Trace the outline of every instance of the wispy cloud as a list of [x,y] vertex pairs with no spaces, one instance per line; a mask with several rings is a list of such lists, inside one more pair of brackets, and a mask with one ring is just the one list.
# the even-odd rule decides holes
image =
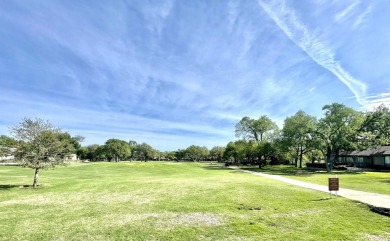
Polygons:
[[310,30],[297,16],[294,11],[294,9],[288,6],[285,1],[273,1],[272,4],[265,1],[259,0],[258,3],[288,37],[309,56],[317,63],[331,72],[350,89],[350,91],[354,93],[356,99],[362,106],[367,104],[365,98],[367,87],[365,83],[355,78],[344,69],[341,63],[336,60],[334,52],[320,37],[315,35],[315,32]]
[[[171,150],[193,144],[212,146],[226,143],[234,138],[234,126],[245,115],[256,119],[261,115],[268,115],[279,123],[283,123],[283,119],[301,108],[311,114],[321,113],[321,107],[330,102],[346,102],[353,105],[376,103],[380,100],[387,101],[389,96],[375,93],[388,92],[385,78],[390,75],[385,65],[389,55],[383,45],[388,42],[384,37],[376,49],[369,48],[372,38],[365,37],[375,22],[379,26],[389,14],[383,14],[382,19],[371,19],[379,13],[377,4],[367,4],[363,1],[340,2],[334,1],[326,8],[328,1],[316,1],[305,5],[295,1],[293,8],[290,1],[193,1],[189,2],[165,0],[161,1],[119,1],[90,3],[81,1],[76,2],[60,1],[46,3],[9,1],[2,3],[0,18],[0,46],[0,112],[0,132],[5,132],[7,126],[15,124],[24,116],[46,118],[67,131],[87,136],[86,143],[103,143],[107,138],[115,137],[126,140],[144,141],[164,150]],[[364,49],[357,45],[348,48],[350,38],[364,44]],[[369,73],[376,62],[376,70],[374,79]],[[348,61],[340,50],[344,50],[353,61]],[[378,51],[382,57],[372,63]],[[340,33],[345,33],[343,42],[339,41]],[[359,75],[364,69],[368,70],[366,75]],[[355,99],[344,98],[352,93]],[[358,53],[355,57],[351,57],[351,52]],[[368,59],[366,52],[373,52]],[[366,98],[366,93],[374,93],[370,96]],[[349,30],[355,23],[356,29]],[[383,30],[378,27],[376,33]]]
[[390,107],[390,92],[385,92],[387,93],[381,93],[373,95],[367,96],[368,102],[368,104],[362,109],[368,110],[372,110],[381,105],[386,105],[384,106]]
[[[353,27],[352,28],[352,29],[356,29],[362,25],[363,23],[364,25],[365,20],[372,11],[373,7],[372,3],[368,1],[363,1],[355,0],[353,1],[345,1],[346,6],[334,15],[334,21],[337,23],[346,23]],[[361,10],[363,7],[364,11]]]

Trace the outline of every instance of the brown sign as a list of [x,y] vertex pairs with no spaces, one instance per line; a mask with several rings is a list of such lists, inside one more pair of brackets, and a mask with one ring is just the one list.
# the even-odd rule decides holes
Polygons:
[[339,191],[339,178],[329,178],[328,181],[329,191]]

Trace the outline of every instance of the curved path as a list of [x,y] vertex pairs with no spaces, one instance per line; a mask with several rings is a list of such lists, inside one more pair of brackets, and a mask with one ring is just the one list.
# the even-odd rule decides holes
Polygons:
[[[377,207],[390,209],[390,196],[388,195],[373,193],[366,192],[353,190],[350,189],[340,188],[336,195],[341,196],[350,199],[355,200]],[[265,177],[284,182],[290,184],[302,187],[316,190],[329,193],[328,186],[319,185],[296,180],[276,175],[266,174],[264,173],[245,170],[235,167],[231,167],[232,169],[248,173]]]

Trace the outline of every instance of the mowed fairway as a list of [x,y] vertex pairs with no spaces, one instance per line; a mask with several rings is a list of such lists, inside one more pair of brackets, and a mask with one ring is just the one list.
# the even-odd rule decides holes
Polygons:
[[327,194],[301,188],[256,176],[204,163],[187,163],[159,162],[135,163],[124,162],[120,163],[94,163],[76,164],[47,171],[42,171],[39,180],[41,186],[36,189],[18,187],[32,183],[33,170],[19,167],[0,167],[0,240],[238,240],[390,240],[390,218],[369,211],[367,205],[340,198],[330,198]]

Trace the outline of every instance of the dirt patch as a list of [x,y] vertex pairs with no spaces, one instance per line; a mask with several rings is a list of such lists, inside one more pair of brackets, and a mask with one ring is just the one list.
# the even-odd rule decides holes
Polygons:
[[271,217],[296,217],[306,215],[311,215],[319,213],[317,210],[301,210],[301,211],[286,213],[272,214]]
[[220,225],[221,223],[221,219],[219,216],[209,213],[189,213],[187,214],[180,214],[175,216],[171,218],[168,222],[169,225],[180,226],[213,226]]
[[390,240],[390,233],[384,233],[386,234],[378,235],[368,234],[364,234],[361,240],[370,241],[386,241]]
[[212,226],[221,225],[223,222],[223,217],[221,216],[210,213],[200,213],[200,212],[180,214],[167,212],[163,212],[159,213],[152,213],[136,214],[126,215],[121,217],[113,216],[109,216],[105,218],[110,223],[114,226],[119,225],[124,225],[138,223],[147,223],[152,226],[159,228],[170,228],[180,226]]
[[[39,205],[45,205],[49,204],[62,205],[74,205],[74,203],[81,202],[87,200],[91,203],[107,204],[128,202],[134,205],[143,205],[153,203],[154,199],[149,196],[125,193],[103,193],[81,192],[75,193],[70,193],[63,194],[53,193],[49,193],[38,195],[32,195],[19,199],[8,200],[0,202],[0,205],[12,205],[16,204]],[[66,196],[66,198],[63,197]]]

